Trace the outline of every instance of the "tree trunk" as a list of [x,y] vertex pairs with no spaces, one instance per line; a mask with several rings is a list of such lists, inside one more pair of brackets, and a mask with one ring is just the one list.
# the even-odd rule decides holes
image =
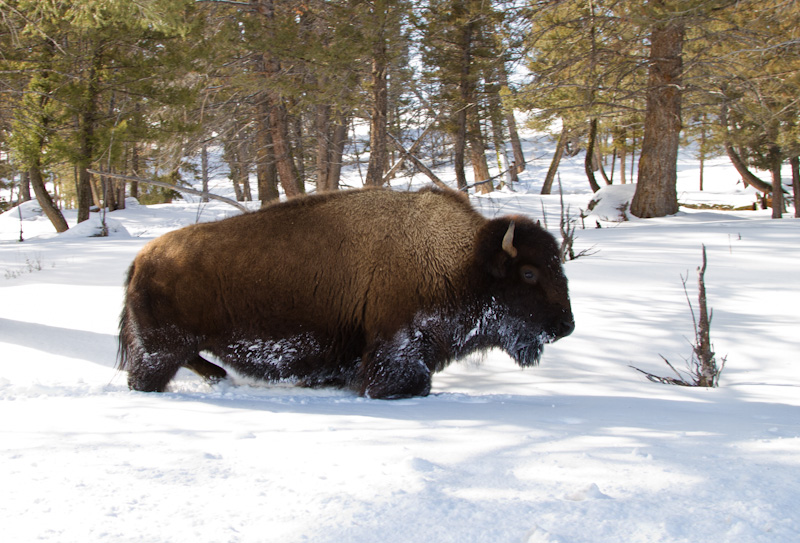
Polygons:
[[76,195],[78,207],[78,212],[77,219],[79,223],[88,220],[90,215],[90,210],[94,197],[91,182],[91,175],[87,171],[91,165],[91,158],[93,150],[93,140],[94,120],[90,111],[85,111],[82,116],[81,123],[82,127],[79,134],[80,142],[80,155],[77,162],[78,174],[77,191]]
[[702,116],[701,125],[700,143],[699,172],[699,189],[702,193],[704,189],[704,168],[706,156],[707,138],[707,116],[704,112]]
[[626,184],[626,159],[627,155],[626,136],[626,131],[624,128],[619,131],[618,138],[614,138],[617,146],[620,163],[620,184]]
[[[598,147],[595,142],[594,157],[594,163],[596,171],[599,171],[606,185],[612,185],[612,178],[610,178],[606,172],[604,166],[604,159],[601,154]],[[613,178],[613,169],[612,171],[612,176]]]
[[770,168],[772,179],[772,219],[780,219],[784,210],[783,194],[781,173],[782,159],[781,151],[779,146],[771,143],[768,147],[768,153],[770,164]]
[[796,218],[800,218],[800,157],[795,156],[790,158],[790,162],[792,174],[793,195],[794,209],[794,215]]
[[317,143],[316,162],[316,184],[318,192],[324,192],[332,190],[328,185],[330,168],[330,150],[331,146],[330,125],[330,113],[331,109],[329,105],[317,105],[315,113],[315,130]]
[[646,104],[644,135],[639,164],[637,188],[631,206],[631,213],[640,218],[660,217],[677,213],[678,209],[676,182],[677,178],[677,158],[681,125],[681,97],[682,51],[685,30],[683,21],[674,19],[661,23],[657,23],[650,33],[649,77]]
[[202,191],[204,195],[200,200],[204,203],[208,203],[209,199],[207,195],[209,190],[209,175],[208,152],[207,144],[203,144],[201,150],[201,167],[202,187]]
[[[131,169],[134,176],[138,177],[140,176],[139,167],[139,160],[138,145],[135,141],[132,145],[131,156]],[[130,182],[130,196],[138,199],[138,182]]]
[[[510,140],[514,159],[514,164],[516,168],[516,174],[524,171],[526,167],[526,161],[523,153],[521,144],[514,115],[513,110],[507,110],[505,117],[506,123],[508,127]],[[500,83],[503,88],[508,88],[508,84],[506,68],[504,63],[502,63],[499,70]]]
[[388,114],[387,47],[385,38],[381,32],[376,39],[373,49],[370,97],[371,95],[370,142],[370,157],[365,182],[366,186],[381,186],[388,162],[387,131]]
[[[454,164],[456,172],[457,185],[459,189],[465,189],[467,185],[465,170],[465,158],[468,135],[468,109],[475,107],[474,100],[474,86],[471,73],[472,59],[472,44],[475,24],[470,21],[466,24],[461,25],[458,43],[460,64],[458,89],[460,101],[457,106],[455,114],[456,125],[454,157]],[[465,17],[466,6],[460,1],[453,4],[454,18],[459,19]]]
[[66,231],[69,227],[61,212],[55,205],[51,197],[46,189],[42,174],[40,164],[37,160],[29,169],[29,173],[30,183],[38,202],[45,214],[59,233]]
[[294,161],[290,136],[290,129],[287,111],[282,99],[273,97],[270,115],[270,122],[273,146],[273,151],[278,177],[287,197],[296,197],[305,192],[302,181],[299,177]]
[[234,138],[239,138],[239,130],[234,130],[234,136],[223,139],[223,159],[228,165],[230,172],[229,177],[233,185],[235,196],[237,201],[243,201],[244,197],[242,179],[243,176],[242,171],[246,172],[246,168],[242,160],[240,149],[241,143]]
[[263,95],[256,106],[256,148],[255,152],[257,179],[259,196],[262,208],[279,199],[277,170],[276,172],[270,126],[269,99]]
[[750,171],[745,163],[730,144],[725,144],[726,153],[731,161],[732,164],[740,175],[744,183],[763,193],[768,194],[772,192],[772,185],[762,180]]
[[341,112],[334,115],[332,135],[332,143],[330,149],[329,161],[330,167],[328,173],[327,187],[331,190],[338,190],[340,181],[344,151],[347,140],[348,119],[346,114]]
[[464,107],[456,113],[456,131],[454,139],[454,166],[458,189],[465,189],[467,185],[465,170],[465,165],[467,122],[467,116],[466,109]]
[[20,173],[20,178],[19,201],[22,202],[26,202],[31,200],[31,195],[30,176],[28,171],[24,171]]
[[562,120],[562,130],[559,137],[554,155],[551,161],[541,192],[542,195],[547,195],[551,194],[553,183],[563,154],[567,139],[568,131],[565,121]]
[[[470,155],[475,183],[482,184],[475,186],[478,193],[486,194],[494,190],[493,182],[490,180],[491,176],[486,158],[486,149],[481,129],[477,107],[470,108],[469,119],[469,128],[468,135],[469,141]],[[484,180],[489,182],[482,183]]]
[[601,189],[597,182],[594,174],[595,154],[595,148],[597,133],[598,122],[597,118],[593,118],[590,122],[590,127],[584,165],[586,175],[593,192],[596,192]]
[[506,180],[509,186],[513,186],[519,182],[517,168],[514,161],[509,155],[505,137],[504,122],[508,116],[503,114],[499,92],[495,92],[490,95],[490,106],[492,110],[490,114],[493,139],[498,166],[498,170],[505,173]]
[[704,170],[705,154],[701,153],[699,160],[699,190],[702,192],[704,189]]
[[301,112],[297,114],[287,114],[289,124],[291,128],[291,141],[293,141],[293,156],[295,164],[295,168],[299,185],[304,193],[305,191],[305,181],[306,177],[304,157],[305,153],[303,131],[303,116]]
[[766,194],[771,192],[772,186],[759,178],[752,173],[734,148],[730,138],[728,126],[728,108],[726,104],[723,104],[720,115],[720,123],[723,129],[725,150],[732,164],[740,175],[744,184],[751,186],[757,190]]
[[97,120],[98,99],[100,91],[99,86],[99,75],[98,70],[100,62],[99,53],[95,52],[92,56],[86,82],[86,99],[83,105],[83,110],[79,114],[80,120],[79,143],[79,156],[77,161],[78,171],[77,199],[78,203],[78,215],[77,219],[79,223],[88,220],[92,201],[91,175],[86,171],[90,168],[94,156],[95,140],[95,124]]

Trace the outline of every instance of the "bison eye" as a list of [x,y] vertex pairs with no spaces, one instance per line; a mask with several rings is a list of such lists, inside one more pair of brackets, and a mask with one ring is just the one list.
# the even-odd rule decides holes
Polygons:
[[520,268],[520,274],[523,281],[528,284],[533,285],[537,284],[539,279],[539,271],[533,266],[525,265]]

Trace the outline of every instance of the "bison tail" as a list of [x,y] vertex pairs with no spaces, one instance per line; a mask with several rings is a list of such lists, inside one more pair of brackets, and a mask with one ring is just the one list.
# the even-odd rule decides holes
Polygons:
[[121,371],[125,371],[129,368],[129,364],[131,357],[131,349],[135,339],[135,335],[128,308],[129,301],[127,293],[133,274],[135,264],[131,264],[126,277],[124,288],[126,293],[124,305],[120,317],[117,358],[117,369]]
[[130,351],[133,338],[130,327],[131,325],[128,315],[127,308],[124,308],[121,315],[120,322],[120,328],[118,340],[117,363],[117,369],[121,371],[127,371],[131,353]]

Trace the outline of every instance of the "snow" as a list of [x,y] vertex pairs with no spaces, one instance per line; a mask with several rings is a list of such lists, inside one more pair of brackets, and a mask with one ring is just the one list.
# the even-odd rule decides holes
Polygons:
[[[577,327],[573,335],[545,348],[541,366],[522,370],[500,351],[466,359],[435,376],[430,397],[393,401],[368,400],[337,389],[308,390],[285,384],[266,385],[242,379],[210,386],[183,369],[166,394],[129,392],[124,375],[115,370],[116,336],[125,270],[138,250],[151,238],[198,220],[215,220],[238,212],[226,204],[189,201],[153,206],[134,206],[106,215],[111,237],[93,237],[98,218],[58,236],[32,203],[0,216],[0,505],[4,541],[387,542],[423,541],[552,543],[641,542],[792,542],[800,539],[800,340],[798,335],[800,224],[796,219],[771,220],[769,211],[728,211],[684,208],[672,218],[610,222],[608,216],[592,215],[578,231],[575,249],[593,253],[566,264]],[[696,306],[696,272],[703,243],[708,251],[707,285],[715,351],[728,360],[718,389],[681,388],[650,383],[630,365],[658,374],[670,374],[659,354],[681,369],[690,352],[693,329],[681,275]],[[527,156],[537,156],[516,188],[472,199],[486,215],[525,213],[544,221],[557,236],[560,196],[539,196],[537,188],[549,164],[548,141],[533,141]],[[724,160],[711,161],[706,170],[706,192],[697,191],[697,164],[688,159],[680,162],[680,202],[749,205],[756,199]],[[560,181],[573,219],[586,211],[591,196],[579,156],[563,162]],[[424,177],[397,181],[397,186],[424,184]]]

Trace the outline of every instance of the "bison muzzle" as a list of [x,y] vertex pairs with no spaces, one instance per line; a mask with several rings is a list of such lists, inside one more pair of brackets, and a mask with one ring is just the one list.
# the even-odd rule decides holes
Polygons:
[[544,344],[568,335],[575,329],[566,282],[555,239],[531,220],[518,216],[488,220],[472,208],[466,197],[453,191],[426,189],[415,193],[368,189],[302,197],[218,222],[192,225],[161,236],[142,248],[129,269],[120,328],[119,369],[128,371],[129,387],[142,391],[163,391],[180,367],[188,367],[213,382],[226,376],[225,370],[201,357],[203,351],[213,354],[226,366],[241,374],[268,381],[293,380],[302,385],[349,387],[365,397],[390,399],[429,394],[432,374],[443,369],[448,363],[471,352],[499,346],[524,367],[537,364]]

